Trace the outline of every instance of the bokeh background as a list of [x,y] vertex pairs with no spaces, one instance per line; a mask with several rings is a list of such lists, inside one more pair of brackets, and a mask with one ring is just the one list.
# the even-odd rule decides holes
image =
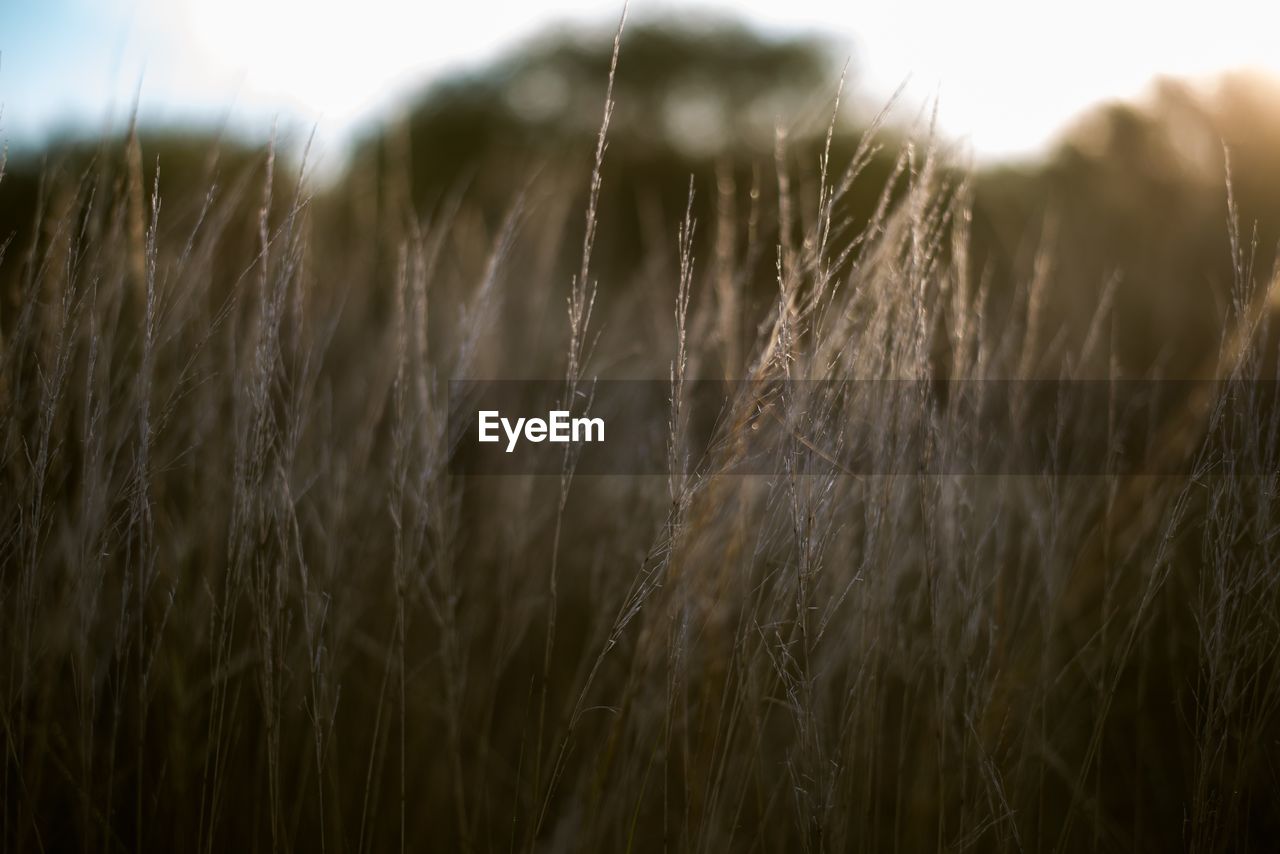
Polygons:
[[[1140,373],[1158,363],[1174,373],[1192,371],[1217,333],[1230,274],[1225,235],[1226,152],[1230,153],[1237,205],[1263,248],[1274,243],[1280,223],[1280,171],[1271,155],[1280,139],[1280,61],[1269,42],[1280,15],[1265,4],[1237,2],[1208,13],[1193,5],[1084,3],[1067,10],[1015,3],[874,5],[811,3],[634,3],[629,51],[617,78],[618,109],[606,172],[604,262],[619,271],[633,270],[657,235],[650,226],[682,212],[690,176],[709,188],[716,169],[735,171],[741,186],[784,128],[799,162],[816,162],[837,88],[841,93],[834,143],[837,158],[852,152],[869,122],[888,105],[887,145],[845,203],[854,217],[869,217],[898,152],[892,140],[930,133],[946,145],[950,164],[970,174],[975,198],[974,263],[999,283],[1022,273],[1046,240],[1075,248],[1057,255],[1053,296],[1065,317],[1086,321],[1109,282],[1128,334],[1121,336],[1124,365]],[[73,174],[98,145],[123,139],[135,115],[146,142],[145,169],[163,160],[166,186],[199,186],[214,148],[247,164],[270,137],[288,157],[306,156],[311,180],[322,195],[349,200],[377,185],[396,151],[412,203],[424,213],[461,188],[496,217],[528,176],[591,156],[617,9],[586,2],[338,5],[295,2],[56,2],[10,5],[0,11],[0,131],[9,151],[0,232],[18,235],[31,223],[42,168]],[[696,200],[704,222],[713,195]]]

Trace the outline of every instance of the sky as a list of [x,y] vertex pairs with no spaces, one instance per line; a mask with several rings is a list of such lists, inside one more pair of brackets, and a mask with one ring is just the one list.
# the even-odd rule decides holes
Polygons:
[[[92,130],[123,121],[137,97],[143,117],[164,122],[222,124],[264,135],[274,123],[304,131],[314,127],[323,150],[340,153],[353,131],[384,114],[434,76],[482,65],[523,40],[565,23],[612,29],[623,6],[606,0],[429,0],[363,0],[357,13],[353,4],[310,0],[0,0],[0,138],[13,148],[31,147],[60,129]],[[1280,75],[1280,2],[1233,0],[1206,3],[1082,0],[1070,3],[1021,0],[862,3],[855,0],[632,0],[632,19],[692,11],[730,14],[770,34],[818,34],[835,41],[850,56],[854,88],[865,102],[885,99],[906,80],[906,108],[936,99],[942,132],[968,146],[978,160],[1033,156],[1090,105],[1109,98],[1138,98],[1158,74],[1206,80],[1223,71],[1246,68]]]

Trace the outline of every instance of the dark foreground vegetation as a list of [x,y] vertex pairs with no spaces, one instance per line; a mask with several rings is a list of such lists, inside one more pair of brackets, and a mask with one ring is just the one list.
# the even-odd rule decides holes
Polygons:
[[[1259,85],[1229,80],[1215,96],[1168,83],[1148,106],[1100,110],[1067,136],[1045,166],[973,172],[933,136],[832,122],[838,80],[816,46],[762,43],[735,31],[725,44],[641,28],[624,36],[616,76],[607,50],[545,45],[484,75],[441,86],[388,132],[368,138],[336,185],[316,191],[301,157],[137,133],[13,165],[0,181],[0,705],[3,850],[252,850],[1267,851],[1280,836],[1280,498],[1280,423],[1243,401],[1206,400],[1150,430],[1154,452],[1190,461],[1191,476],[996,477],[845,476],[808,463],[794,436],[873,416],[880,428],[866,452],[892,470],[897,425],[923,420],[937,454],[962,454],[980,427],[909,397],[784,399],[777,442],[791,464],[780,476],[575,477],[573,455],[553,477],[461,478],[449,474],[449,378],[555,377],[580,409],[594,377],[779,379],[1274,378],[1277,360],[1270,254],[1280,200]],[[1056,424],[1060,434],[1108,442],[1106,419]],[[672,458],[683,454],[686,416],[674,406],[667,421]],[[800,92],[812,102],[777,134],[772,118]],[[732,457],[740,413],[728,412],[718,453]],[[1055,425],[1052,412],[1018,411],[1028,431]]]

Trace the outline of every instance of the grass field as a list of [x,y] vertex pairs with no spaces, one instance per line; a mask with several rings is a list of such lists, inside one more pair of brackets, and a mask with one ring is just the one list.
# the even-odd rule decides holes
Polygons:
[[[1280,507],[1280,424],[1265,412],[1213,400],[1151,430],[1157,452],[1189,461],[1192,476],[847,476],[797,461],[777,476],[578,477],[569,454],[559,477],[463,478],[450,473],[448,380],[507,376],[562,380],[568,400],[605,376],[687,381],[710,379],[1108,379],[1121,328],[1105,295],[1076,336],[1045,305],[1055,286],[1054,252],[1046,248],[1012,290],[997,290],[971,260],[972,187],[928,133],[903,147],[870,221],[851,223],[838,210],[879,148],[876,127],[849,158],[796,162],[783,136],[748,186],[732,174],[690,188],[690,214],[657,224],[664,243],[623,281],[601,281],[594,243],[612,224],[600,216],[613,101],[607,94],[595,155],[514,184],[505,216],[489,217],[461,191],[423,214],[388,179],[362,193],[315,199],[303,165],[267,150],[234,169],[211,156],[201,190],[171,197],[137,135],[75,170],[49,170],[32,229],[2,245],[0,329],[0,724],[4,735],[2,850],[1077,851],[1268,851],[1280,836]],[[1234,380],[1276,376],[1270,276],[1230,203],[1223,178],[1220,241],[1236,272],[1205,375]],[[902,423],[921,424],[936,454],[961,454],[982,427],[905,394],[858,400],[818,393],[779,402],[782,424],[820,429],[868,416],[878,428],[863,453],[892,466]],[[1059,434],[1107,443],[1106,417],[1058,423]],[[672,460],[684,453],[685,416],[675,405],[667,420]],[[1028,407],[1013,416],[1029,431],[1044,428],[1046,414]],[[716,452],[734,459],[731,431]]]

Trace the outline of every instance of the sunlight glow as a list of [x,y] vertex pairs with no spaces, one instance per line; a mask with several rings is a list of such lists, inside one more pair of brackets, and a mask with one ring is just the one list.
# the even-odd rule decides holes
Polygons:
[[[480,65],[521,40],[566,22],[597,27],[607,35],[622,6],[590,0],[548,0],[539,4],[502,0],[450,3],[373,0],[359,4],[296,0],[53,0],[41,11],[0,9],[0,135],[22,143],[67,122],[101,122],[103,109],[126,110],[140,82],[143,111],[164,120],[217,120],[226,115],[256,130],[276,119],[299,126],[316,125],[322,138],[339,144],[363,122],[384,113],[434,74]],[[684,3],[638,1],[631,4],[632,17],[647,18],[694,10],[737,15],[771,33],[817,33],[845,46],[852,60],[853,88],[865,106],[881,101],[909,77],[907,109],[917,110],[936,96],[941,129],[985,158],[1033,153],[1089,105],[1107,97],[1138,97],[1157,74],[1204,78],[1221,71],[1249,66],[1280,75],[1280,53],[1272,47],[1280,25],[1280,5],[1232,0],[1214,5],[1086,0],[1069,5],[990,0],[975,2],[860,3],[835,0],[708,0]]]

